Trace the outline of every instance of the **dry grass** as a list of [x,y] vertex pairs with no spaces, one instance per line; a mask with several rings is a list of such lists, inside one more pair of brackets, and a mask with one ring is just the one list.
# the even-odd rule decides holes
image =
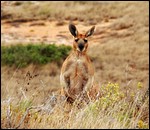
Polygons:
[[[20,99],[22,95],[20,92],[21,92],[21,88],[25,92],[28,98],[34,97],[34,105],[42,103],[45,98],[43,97],[46,97],[51,94],[53,93],[51,92],[57,91],[60,89],[59,78],[60,68],[58,68],[58,65],[54,63],[50,63],[52,64],[43,65],[45,66],[29,65],[28,67],[20,69],[14,68],[12,68],[8,69],[8,67],[4,67],[2,68],[3,72],[1,75],[2,77],[2,86],[4,87],[2,90],[2,94],[1,96],[2,100],[7,98],[12,97],[17,98],[16,101],[20,100]],[[7,81],[7,79],[11,79],[7,82],[3,82],[6,81]],[[51,81],[53,82],[48,82]]]
[[43,104],[39,105],[33,105],[33,98],[27,98],[26,92],[22,90],[22,94],[21,99],[17,103],[13,97],[9,98],[6,100],[2,101],[3,106],[2,107],[1,119],[2,123],[2,128],[39,128],[37,129],[44,128],[52,128],[56,129],[62,128],[66,128],[70,129],[71,128],[75,129],[84,128],[123,128],[121,129],[130,128],[148,128],[149,124],[148,119],[149,119],[148,112],[149,114],[148,107],[148,102],[149,98],[147,96],[143,98],[143,94],[141,92],[139,83],[137,86],[138,92],[134,95],[130,93],[127,95],[121,91],[118,85],[110,83],[107,85],[102,87],[100,92],[102,97],[94,101],[90,101],[89,104],[83,103],[82,107],[78,108],[77,101],[72,105],[66,103],[60,95],[54,94],[48,97]]
[[40,19],[59,20],[59,21],[66,20],[77,20],[81,22],[84,21],[89,24],[91,25],[92,23],[94,24],[99,23],[106,20],[127,16],[131,18],[134,16],[135,17],[139,20],[145,21],[145,24],[148,20],[148,17],[146,20],[142,19],[138,19],[138,15],[135,16],[131,13],[135,7],[138,9],[138,7],[144,6],[147,10],[136,10],[135,13],[139,13],[140,11],[144,11],[143,13],[145,16],[145,12],[148,11],[149,2],[112,2],[109,4],[106,2],[100,4],[96,2],[72,2],[74,1],[66,2],[48,2],[44,1],[46,2],[40,2],[36,4],[34,3],[28,2],[24,2],[21,4],[17,6],[11,6],[6,6],[3,10],[2,16],[5,18],[5,15],[10,15],[10,17],[6,17],[6,18],[11,20],[18,19]]
[[[39,4],[32,4],[27,2],[27,3],[15,6],[2,11],[11,15],[8,19],[25,19],[29,18],[42,19],[57,20],[61,21],[65,20],[77,22],[79,25],[82,24],[86,25],[109,23],[109,21],[114,20],[114,23],[106,28],[101,27],[97,27],[93,40],[89,48],[89,54],[92,59],[96,71],[95,75],[95,79],[101,90],[103,85],[107,85],[108,82],[119,84],[120,88],[119,92],[124,94],[125,96],[113,103],[108,105],[106,110],[104,104],[99,106],[100,103],[106,100],[104,98],[108,93],[97,101],[93,101],[89,104],[84,106],[82,109],[78,109],[74,106],[69,114],[65,112],[62,108],[64,102],[59,102],[55,106],[52,113],[46,110],[51,110],[50,105],[52,92],[57,95],[53,97],[59,97],[60,84],[59,81],[60,67],[53,63],[42,66],[31,65],[26,68],[17,70],[16,68],[1,67],[2,72],[1,75],[2,86],[1,105],[2,110],[1,113],[1,122],[2,128],[16,128],[21,118],[22,120],[24,115],[28,109],[29,113],[19,127],[20,128],[149,128],[149,112],[148,105],[149,97],[142,99],[143,95],[147,91],[149,84],[148,80],[149,76],[149,10],[149,2],[116,2],[109,4],[105,3],[99,4],[92,2],[63,2],[59,5],[58,2],[42,2]],[[27,74],[29,71],[32,76],[39,75],[30,80]],[[26,100],[27,105],[23,105],[23,108],[18,106]],[[42,107],[37,107],[44,103]],[[19,9],[19,13],[15,11]],[[10,103],[9,105],[9,100],[11,97]],[[14,120],[17,122],[12,122]]]

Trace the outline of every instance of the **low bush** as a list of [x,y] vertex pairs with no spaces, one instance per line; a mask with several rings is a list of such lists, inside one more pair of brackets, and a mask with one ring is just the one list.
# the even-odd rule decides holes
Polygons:
[[46,45],[48,44],[41,44],[35,45],[31,44],[25,45],[17,44],[19,45],[14,45],[7,47],[9,46],[2,46],[1,51],[1,56],[2,54],[1,61],[2,65],[5,65],[19,67],[25,67],[30,64],[45,64],[51,62],[55,62],[59,64],[60,63],[66,58],[68,54],[72,47],[63,45],[57,46],[54,44]]

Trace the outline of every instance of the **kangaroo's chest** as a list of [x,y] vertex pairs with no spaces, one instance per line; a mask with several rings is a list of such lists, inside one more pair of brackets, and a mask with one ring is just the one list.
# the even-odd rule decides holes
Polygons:
[[80,59],[75,59],[71,61],[70,60],[70,64],[69,68],[68,68],[72,75],[75,75],[78,76],[76,75],[80,76],[84,76],[88,75],[88,65],[84,60]]

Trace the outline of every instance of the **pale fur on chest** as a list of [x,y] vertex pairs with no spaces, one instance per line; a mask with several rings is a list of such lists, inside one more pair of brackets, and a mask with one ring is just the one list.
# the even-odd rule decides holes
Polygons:
[[84,60],[82,59],[77,59],[75,58],[71,60],[68,62],[68,65],[66,69],[67,69],[65,73],[66,73],[66,75],[70,76],[72,78],[77,76],[81,78],[88,78],[89,73],[88,66]]
[[92,86],[94,78],[92,77],[95,77],[90,74],[89,66],[90,67],[85,58],[86,57],[78,57],[80,58],[75,57],[73,58],[71,57],[67,59],[67,62],[64,62],[65,69],[61,72],[60,78],[62,82],[62,85],[66,88],[67,88],[70,94],[73,93],[71,94],[75,93],[73,94],[78,94],[82,91],[86,90]]

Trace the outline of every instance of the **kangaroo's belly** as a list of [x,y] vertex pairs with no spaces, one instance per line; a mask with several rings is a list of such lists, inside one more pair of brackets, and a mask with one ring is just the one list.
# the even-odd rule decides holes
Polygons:
[[87,83],[89,79],[89,75],[88,68],[84,63],[78,63],[78,62],[73,64],[68,68],[68,72],[69,72],[67,77],[69,81],[69,90],[68,92],[72,95],[79,95],[83,90]]

